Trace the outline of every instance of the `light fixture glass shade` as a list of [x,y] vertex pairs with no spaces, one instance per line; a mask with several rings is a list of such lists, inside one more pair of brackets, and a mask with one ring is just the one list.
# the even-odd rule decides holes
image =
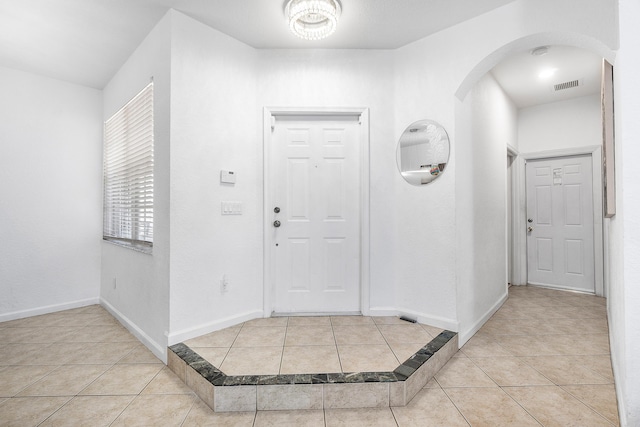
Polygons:
[[338,0],[290,0],[285,7],[285,13],[289,22],[290,30],[297,36],[309,40],[319,40],[327,37],[335,31],[338,18],[341,12],[341,6]]

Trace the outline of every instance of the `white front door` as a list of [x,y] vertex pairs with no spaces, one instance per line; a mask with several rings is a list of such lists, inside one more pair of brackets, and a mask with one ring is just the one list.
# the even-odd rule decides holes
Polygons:
[[527,234],[528,283],[533,284],[595,293],[594,254],[594,230],[592,180],[592,157],[584,155],[550,159],[528,160],[526,164]]
[[277,116],[273,127],[270,150],[270,196],[266,199],[272,202],[273,220],[269,223],[271,240],[271,254],[274,289],[273,311],[280,313],[315,313],[360,312],[360,124],[357,116],[331,117],[316,117]]

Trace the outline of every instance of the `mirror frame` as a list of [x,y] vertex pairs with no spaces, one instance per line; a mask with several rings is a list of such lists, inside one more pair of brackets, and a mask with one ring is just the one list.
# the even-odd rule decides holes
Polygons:
[[[427,119],[423,119],[413,123],[406,128],[401,135],[398,141],[396,152],[396,162],[399,173],[407,183],[416,186],[420,186],[428,184],[434,181],[443,174],[450,159],[451,147],[451,143],[448,134],[443,126],[437,122]],[[435,144],[443,141],[444,149],[446,149],[446,157],[441,155],[436,159],[426,157],[419,159],[415,162],[420,168],[402,170],[402,149],[407,147],[406,142],[411,139],[417,139],[408,136],[417,132],[424,134],[425,142],[411,143],[412,147],[424,144]],[[426,130],[430,127],[435,127],[435,129]],[[435,141],[433,137],[440,137]],[[444,160],[444,157],[447,159],[443,162],[438,160]]]

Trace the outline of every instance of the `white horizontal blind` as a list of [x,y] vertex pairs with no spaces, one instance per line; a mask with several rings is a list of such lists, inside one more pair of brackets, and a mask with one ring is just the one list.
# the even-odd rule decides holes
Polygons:
[[149,245],[153,242],[154,163],[153,83],[151,83],[104,123],[104,143],[103,172],[104,176],[103,235],[105,239],[121,240]]

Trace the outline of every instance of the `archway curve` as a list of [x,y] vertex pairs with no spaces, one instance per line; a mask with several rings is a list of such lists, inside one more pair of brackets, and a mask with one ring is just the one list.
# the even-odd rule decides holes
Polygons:
[[615,62],[615,56],[616,52],[599,40],[582,34],[566,32],[547,32],[533,34],[513,41],[502,46],[487,56],[474,67],[467,75],[461,83],[455,93],[456,98],[463,102],[469,92],[484,75],[505,59],[514,53],[533,49],[540,46],[549,45],[566,45],[584,49],[595,53],[601,56],[613,65]]
[[[580,33],[568,32],[540,32],[518,38],[499,46],[469,69],[454,94],[454,142],[452,150],[456,164],[456,188],[464,186],[465,179],[469,182],[475,182],[473,176],[464,172],[471,170],[477,159],[473,156],[471,148],[477,148],[472,142],[473,138],[470,127],[473,121],[468,108],[468,95],[487,73],[497,65],[515,53],[530,50],[539,46],[552,45],[564,45],[584,49],[601,56],[611,63],[615,63],[616,51],[600,40]],[[459,341],[461,345],[470,339],[473,335],[506,299],[506,294],[491,307],[482,318],[472,318],[462,319],[460,315],[461,310],[466,310],[469,303],[469,299],[461,298],[461,294],[470,295],[466,290],[473,291],[463,285],[464,280],[457,279],[457,293],[459,332]],[[461,192],[462,200],[456,189],[456,219],[460,216],[468,216],[469,203],[460,207],[459,203],[473,197],[474,191]],[[521,265],[515,274],[517,284],[526,284],[526,268],[522,268],[523,257],[514,258],[514,265]],[[473,224],[462,221],[456,223],[458,236],[474,235]],[[516,214],[517,219],[512,227],[518,230],[524,230],[525,219]],[[472,259],[465,259],[472,251],[458,255],[465,262],[476,262]],[[524,241],[522,235],[514,244],[520,248],[520,253],[524,253],[521,248]],[[467,243],[457,237],[459,248]],[[521,187],[524,181],[520,177],[516,186]],[[525,161],[519,160],[518,168],[522,168]],[[523,173],[518,169],[513,172],[519,176]],[[505,159],[507,147],[505,146]],[[471,310],[476,308],[472,305]]]

